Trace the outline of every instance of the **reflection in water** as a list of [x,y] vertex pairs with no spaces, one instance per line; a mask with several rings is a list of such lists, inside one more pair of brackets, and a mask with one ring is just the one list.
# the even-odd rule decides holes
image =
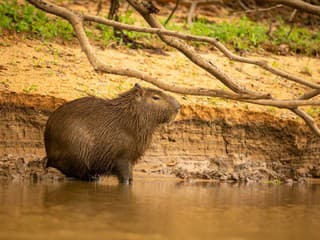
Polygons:
[[0,239],[133,239],[260,239],[282,239],[319,239],[320,233],[316,230],[320,229],[320,185],[270,185],[264,184],[242,185],[203,183],[190,184],[165,181],[140,179],[132,187],[124,186],[70,181],[59,183],[0,183]]

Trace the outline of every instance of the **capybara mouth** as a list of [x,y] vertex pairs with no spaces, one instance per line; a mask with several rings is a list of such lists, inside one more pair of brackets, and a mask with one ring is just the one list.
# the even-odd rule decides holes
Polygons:
[[168,125],[170,125],[175,121],[177,114],[178,116],[179,111],[176,111],[171,117],[168,122]]

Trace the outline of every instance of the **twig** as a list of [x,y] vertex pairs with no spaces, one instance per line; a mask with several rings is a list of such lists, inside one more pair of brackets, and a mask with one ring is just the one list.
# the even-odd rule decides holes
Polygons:
[[291,7],[295,9],[299,9],[304,11],[315,15],[320,16],[320,6],[314,5],[301,0],[270,0],[270,2],[274,2],[278,3]]
[[295,17],[297,10],[298,9],[294,9],[290,16],[289,20],[290,24],[290,29],[287,35],[287,39],[289,37],[293,29],[294,24],[293,21],[294,17]]
[[312,117],[307,114],[307,113],[300,109],[296,108],[295,109],[291,109],[291,111],[302,118],[305,122],[311,129],[313,132],[319,136],[320,136],[320,130]]
[[274,9],[283,7],[283,5],[281,4],[277,4],[277,5],[270,7],[266,8],[262,8],[250,9],[248,8],[243,11],[234,12],[233,14],[249,13],[256,12],[261,12],[274,10]]
[[192,24],[194,13],[196,9],[198,2],[197,0],[196,0],[194,1],[193,1],[190,7],[187,18],[187,24],[190,25]]
[[96,13],[96,15],[99,15],[102,9],[102,0],[98,0],[97,8]]
[[180,0],[176,0],[176,2],[175,6],[172,10],[170,14],[164,23],[164,26],[166,26],[171,19],[174,14],[179,6],[180,2]]
[[317,90],[312,90],[302,95],[297,99],[302,100],[310,99],[320,94],[320,90],[316,89]]
[[221,3],[224,1],[220,0],[192,0],[191,3],[188,13],[187,18],[187,25],[191,25],[194,17],[194,14],[198,6],[203,5],[205,5],[217,3]]
[[294,9],[290,16],[289,21],[292,22],[297,12],[297,9]]
[[249,10],[249,8],[241,1],[243,0],[238,0],[239,5],[245,10]]

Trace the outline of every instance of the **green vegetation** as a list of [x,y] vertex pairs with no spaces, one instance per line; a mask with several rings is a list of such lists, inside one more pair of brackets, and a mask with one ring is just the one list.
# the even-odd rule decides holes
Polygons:
[[220,101],[222,100],[216,97],[209,97],[211,98],[207,98],[209,104],[210,102],[210,104],[215,106],[219,103],[217,102],[222,102]]
[[[109,45],[110,41],[118,40],[121,45],[122,43],[122,39],[117,39],[114,35],[113,29],[111,27],[101,24],[97,24],[96,27],[97,30],[101,30],[95,35],[94,39],[98,41],[102,41],[105,45]],[[130,38],[136,40],[138,40],[147,41],[154,37],[151,34],[128,31],[124,30],[124,33]],[[134,11],[130,10],[124,14],[119,17],[120,22],[132,25],[137,21],[135,17],[133,16],[133,12]]]
[[306,110],[306,111],[310,116],[314,117],[318,117],[320,114],[320,108],[318,107],[308,107]]
[[293,52],[300,53],[311,54],[320,53],[320,32],[319,30],[314,32],[312,32],[306,28],[296,27],[294,27],[288,37],[288,33],[290,32],[290,26],[285,24],[280,24],[275,32],[273,37],[272,44],[276,45],[283,44],[287,44]]
[[222,42],[227,44],[237,50],[243,50],[247,51],[254,48],[262,47],[265,45],[272,45],[277,46],[281,44],[287,44],[293,52],[299,53],[314,54],[320,52],[320,31],[313,32],[306,28],[294,27],[290,33],[290,26],[279,20],[279,25],[276,30],[272,35],[272,39],[267,35],[268,29],[268,25],[266,24],[254,22],[245,17],[243,17],[238,20],[233,22],[223,22],[219,24],[210,23],[205,19],[201,19],[193,23],[189,30],[191,34],[207,36],[213,37],[218,39]]
[[282,184],[282,181],[278,179],[274,179],[274,180],[263,181],[263,183],[270,184],[278,185]]
[[[191,34],[214,37],[218,39],[229,47],[239,51],[248,51],[273,46],[273,49],[277,49],[280,44],[284,44],[288,46],[290,50],[297,53],[312,54],[320,53],[320,31],[313,32],[306,28],[294,27],[290,32],[290,26],[286,24],[280,19],[278,28],[272,34],[272,39],[267,35],[268,29],[268,24],[255,22],[243,17],[232,22],[212,23],[205,19],[200,19],[194,22],[191,26],[187,26],[183,23],[170,22],[167,27],[169,29]],[[57,17],[53,17],[46,14],[27,3],[20,5],[15,1],[5,0],[0,5],[0,35],[5,31],[23,33],[43,39],[49,40],[55,38],[60,38],[66,40],[71,40],[74,35],[73,29],[69,23]],[[116,40],[121,43],[121,39],[116,39],[112,28],[101,24],[94,24],[95,28],[86,28],[87,33],[90,38],[102,44],[107,45]],[[158,38],[150,34],[124,31],[130,38],[148,43]],[[119,18],[121,22],[129,24],[134,24],[138,21],[135,17],[132,11],[128,11]],[[201,43],[194,43],[195,46],[201,46],[207,44]]]
[[233,23],[225,22],[220,23],[222,24],[209,23],[206,19],[201,19],[191,25],[190,30],[191,35],[192,34],[213,37],[219,39],[221,42],[226,43],[238,50],[249,50],[250,48],[254,48],[259,47],[261,43],[268,41],[266,33],[268,28],[265,26],[249,20],[246,18],[242,18],[238,21]]
[[271,106],[267,106],[269,107],[266,107],[267,112],[270,113],[275,113],[277,110],[277,108]]
[[307,64],[301,67],[303,68],[300,70],[300,73],[310,76],[312,76],[312,74],[313,74],[311,69],[310,66],[310,59]]
[[39,86],[33,84],[29,87],[22,90],[26,93],[29,93],[33,91],[36,91],[38,87]]
[[40,37],[44,39],[51,39],[55,37],[60,37],[67,40],[71,40],[73,36],[73,31],[71,25],[65,21],[57,18],[51,19],[46,14],[39,10],[29,4],[25,4],[21,6],[15,1],[5,0],[0,5],[0,34],[5,30],[14,31],[18,33],[30,33],[36,36]]

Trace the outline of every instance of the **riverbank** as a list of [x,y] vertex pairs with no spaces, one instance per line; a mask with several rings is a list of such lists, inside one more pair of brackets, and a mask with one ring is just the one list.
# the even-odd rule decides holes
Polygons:
[[[148,175],[173,176],[183,179],[200,179],[224,181],[303,181],[303,179],[320,177],[320,164],[319,159],[320,145],[319,140],[292,112],[271,107],[267,107],[210,97],[201,97],[173,94],[183,106],[176,121],[170,126],[161,128],[155,135],[151,148],[136,167],[134,171]],[[60,179],[61,175],[52,172],[46,173],[42,167],[45,155],[43,144],[43,128],[50,113],[64,102],[77,98],[90,95],[107,98],[112,98],[131,87],[137,82],[144,86],[152,86],[136,79],[95,72],[74,38],[72,41],[40,39],[27,34],[5,31],[1,33],[0,52],[0,137],[0,175],[9,178],[47,178]],[[189,87],[199,86],[212,89],[226,89],[224,85],[204,71],[196,66],[180,53],[171,48],[160,52],[150,49],[131,49],[127,46],[114,43],[106,46],[94,43],[96,53],[102,61],[114,67],[122,66],[148,73],[155,77],[174,84]],[[281,78],[252,65],[231,61],[211,47],[195,47],[203,57],[212,61],[223,71],[240,84],[251,90],[270,93],[280,99],[296,98],[309,89]],[[249,58],[265,60],[275,68],[284,70],[316,84],[320,78],[320,69],[319,58],[296,55],[290,52],[285,55],[276,55],[261,49],[254,51],[240,52]],[[319,119],[319,107],[306,107],[302,108],[316,119]]]
[[[156,175],[164,177],[178,177],[182,179],[199,179],[223,181],[258,182],[278,181],[283,182],[303,181],[308,178],[320,178],[320,162],[318,157],[320,152],[320,139],[301,123],[294,120],[277,117],[267,113],[228,108],[219,108],[197,105],[184,105],[175,121],[171,125],[160,128],[155,134],[151,147],[135,167],[135,173],[147,176]],[[48,171],[43,168],[43,163],[45,155],[43,141],[43,132],[46,121],[50,113],[66,100],[53,97],[27,94],[7,93],[2,92],[0,99],[1,121],[0,130],[3,139],[0,143],[0,175],[5,178],[17,179],[63,179],[62,175],[52,169]]]

